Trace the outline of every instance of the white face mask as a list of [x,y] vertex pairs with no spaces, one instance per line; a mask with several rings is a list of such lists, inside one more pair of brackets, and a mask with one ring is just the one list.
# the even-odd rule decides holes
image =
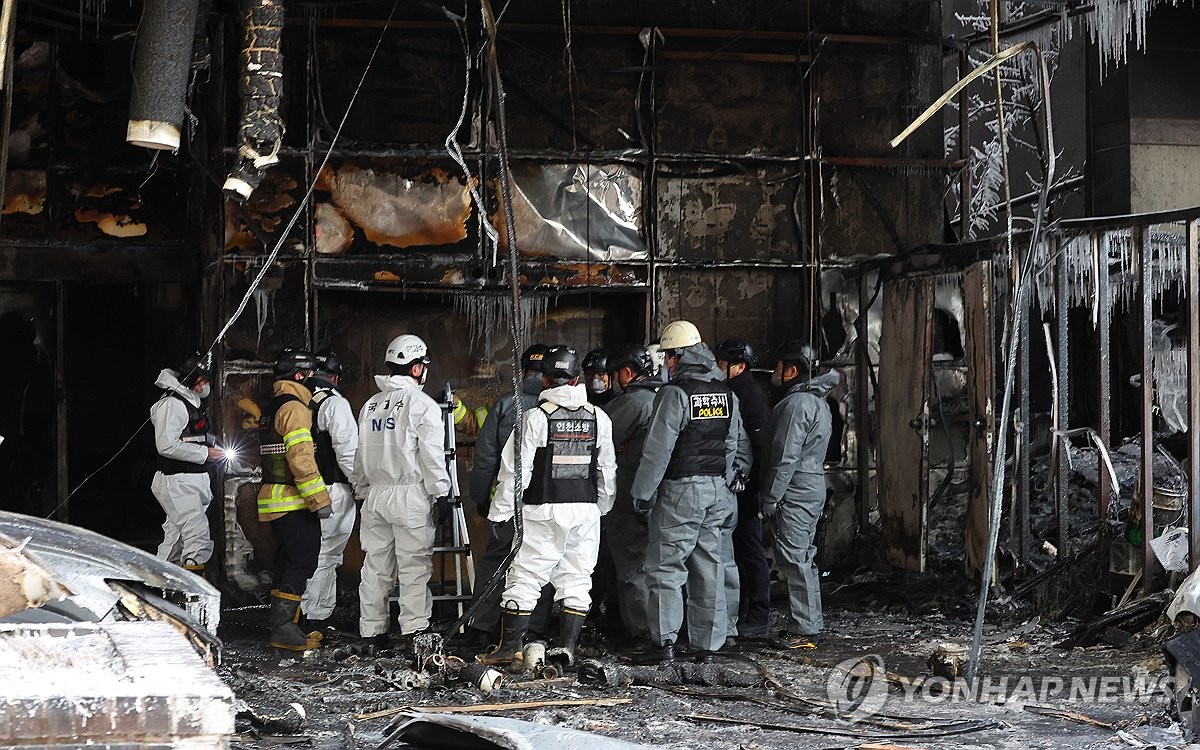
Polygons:
[[196,392],[200,399],[207,399],[211,392],[211,384],[206,383]]
[[590,383],[590,387],[593,393],[602,393],[608,390],[609,386],[604,380],[598,377],[593,377]]

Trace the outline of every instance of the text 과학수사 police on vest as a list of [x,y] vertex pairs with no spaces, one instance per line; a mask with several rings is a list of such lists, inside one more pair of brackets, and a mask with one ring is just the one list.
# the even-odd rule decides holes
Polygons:
[[724,419],[729,417],[729,395],[725,393],[701,393],[690,395],[691,415],[691,420],[712,419]]

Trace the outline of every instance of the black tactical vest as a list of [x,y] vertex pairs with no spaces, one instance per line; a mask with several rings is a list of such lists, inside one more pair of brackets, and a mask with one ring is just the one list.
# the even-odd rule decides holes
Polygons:
[[336,394],[330,390],[321,390],[315,392],[310,402],[310,408],[312,413],[314,448],[316,461],[323,480],[327,485],[337,483],[350,483],[348,479],[338,463],[331,436],[328,430],[318,429],[318,417],[321,406],[331,397]]
[[727,471],[726,440],[731,426],[732,392],[724,381],[702,381],[686,379],[669,383],[666,387],[677,387],[684,391],[689,420],[687,424],[679,434],[665,476],[668,480],[696,476],[724,476]]
[[524,504],[531,505],[558,503],[595,503],[598,498],[596,475],[597,459],[597,421],[591,404],[572,410],[546,402],[539,407],[546,413],[548,423],[547,444],[536,451],[532,465],[530,485],[524,495]]
[[284,405],[291,402],[303,402],[297,397],[290,394],[281,394],[273,398],[260,423],[259,435],[260,441],[260,461],[263,475],[262,484],[274,484],[293,485],[295,481],[286,459],[286,448],[282,436],[274,429],[274,419],[279,409]]
[[[195,406],[182,396],[173,392],[170,397],[177,399],[184,404],[187,410],[188,422],[180,436],[184,442],[200,444],[205,444],[207,429],[206,415],[202,407]],[[205,465],[180,460],[160,455],[157,458],[156,468],[165,475],[186,474],[199,474],[207,472]]]

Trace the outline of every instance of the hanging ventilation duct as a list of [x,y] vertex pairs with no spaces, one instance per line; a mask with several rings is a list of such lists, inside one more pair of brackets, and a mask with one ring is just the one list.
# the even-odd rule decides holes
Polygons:
[[239,128],[239,145],[237,161],[222,187],[226,195],[239,203],[247,200],[260,183],[265,169],[279,161],[278,154],[284,130],[279,111],[283,85],[283,67],[281,44],[284,15],[282,0],[247,0],[243,7],[243,48],[240,56],[241,74],[239,89],[242,111]]
[[143,12],[136,38],[132,89],[126,140],[132,144],[152,149],[175,151],[179,148],[185,109],[185,100],[192,63],[192,54],[199,4],[198,0],[144,0]]

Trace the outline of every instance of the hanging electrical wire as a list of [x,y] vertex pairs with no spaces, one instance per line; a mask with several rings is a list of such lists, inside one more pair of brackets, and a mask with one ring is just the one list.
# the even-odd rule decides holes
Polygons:
[[915,120],[889,143],[895,147],[928,121],[960,91],[968,84],[1020,54],[1030,51],[1035,55],[1041,93],[1042,124],[1047,146],[1043,155],[1044,178],[1041,183],[1028,250],[1024,258],[1015,257],[1016,251],[1011,230],[1006,239],[1014,249],[1009,261],[1020,271],[1014,278],[1015,289],[1006,312],[1001,339],[1005,365],[1002,402],[998,417],[998,433],[992,469],[992,500],[989,512],[989,527],[987,551],[985,555],[967,676],[968,683],[973,684],[977,673],[982,645],[982,629],[995,566],[995,555],[999,538],[1000,517],[1003,507],[1007,444],[1020,330],[1030,289],[1037,272],[1047,264],[1049,254],[1044,254],[1035,265],[1036,251],[1041,242],[1048,208],[1050,185],[1054,182],[1056,164],[1049,83],[1050,79],[1044,56],[1037,45],[1027,41],[997,51],[988,61],[971,71],[934,102]]
[[463,15],[456,14],[443,7],[442,12],[457,30],[464,55],[464,80],[463,99],[458,118],[445,140],[444,144],[451,159],[463,170],[465,182],[478,213],[480,226],[492,250],[494,262],[499,246],[499,233],[488,217],[487,206],[478,187],[479,181],[474,179],[458,140],[459,133],[466,120],[470,100],[472,60],[470,43],[466,26],[466,5],[465,1]]
[[499,166],[500,202],[504,217],[512,307],[510,318],[512,346],[512,387],[514,415],[514,427],[510,440],[513,446],[514,460],[513,490],[514,510],[513,520],[514,534],[510,550],[491,578],[480,590],[471,606],[442,635],[447,640],[454,636],[471,617],[483,602],[491,596],[503,580],[523,542],[523,455],[523,421],[525,409],[520,389],[522,341],[520,276],[517,237],[513,207],[505,108],[505,94],[496,54],[497,23],[489,0],[480,0],[486,41],[483,58],[486,79],[490,83],[495,116],[497,155]]
[[[1045,177],[1042,181],[1038,204],[1028,252],[1016,281],[1016,290],[1007,313],[1002,339],[1004,344],[1006,365],[1002,403],[999,415],[999,430],[993,467],[992,488],[992,502],[989,512],[989,534],[982,574],[967,675],[968,683],[974,685],[981,654],[983,625],[995,567],[995,555],[999,540],[1000,518],[1003,507],[1006,452],[1019,339],[1019,333],[1029,291],[1036,273],[1032,257],[1041,240],[1049,202],[1049,187],[1054,180],[1055,160],[1049,79],[1044,58],[1039,48],[1031,43],[1026,43],[1036,56],[1041,87],[1044,130],[1047,144],[1044,168]],[[1017,266],[1019,259],[1010,254],[1012,265]],[[1012,243],[1012,233],[1010,228],[1008,241]]]

